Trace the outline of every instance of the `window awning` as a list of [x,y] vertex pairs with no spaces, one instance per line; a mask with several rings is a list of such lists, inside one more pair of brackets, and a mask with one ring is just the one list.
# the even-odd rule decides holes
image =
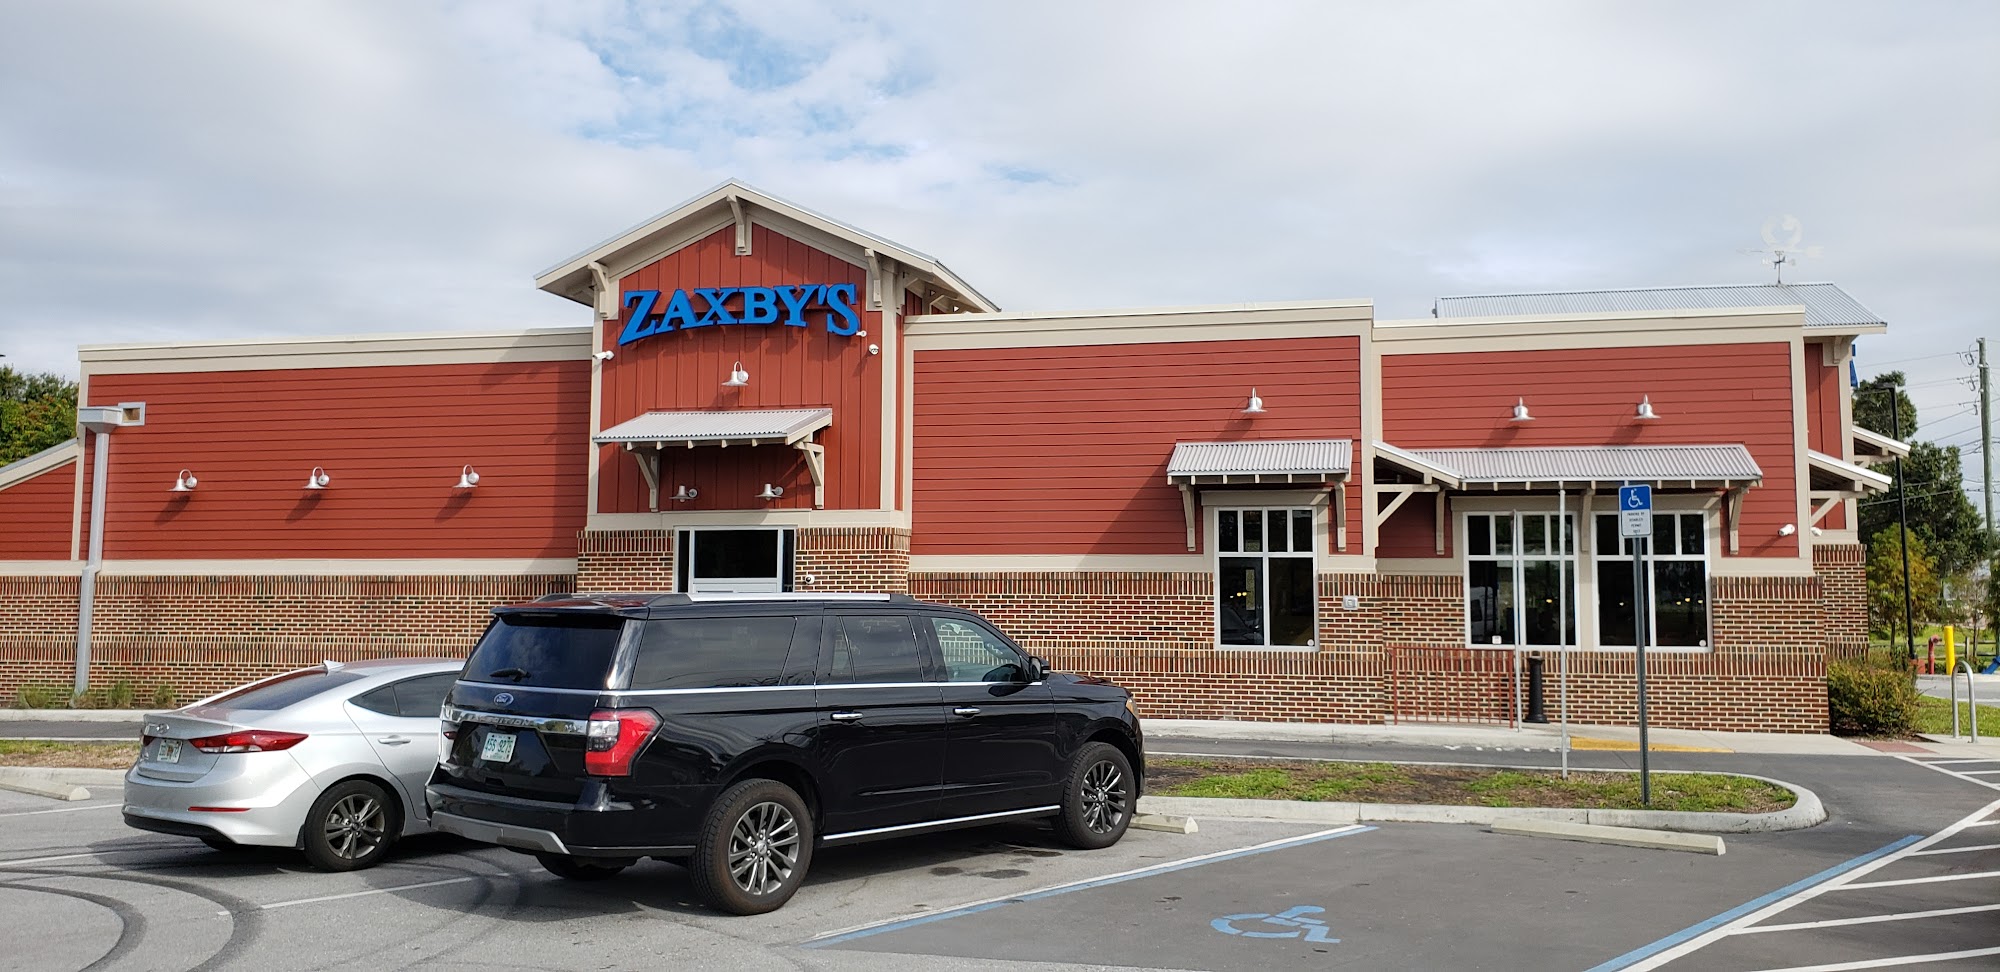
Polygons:
[[680,411],[651,411],[599,432],[592,439],[597,444],[619,444],[629,448],[711,445],[761,444],[796,445],[832,423],[832,410],[827,408],[811,409]]
[[1346,480],[1351,468],[1351,441],[1346,439],[1322,439],[1176,443],[1168,462],[1167,477],[1170,485],[1209,485],[1291,483],[1321,483]]
[[651,411],[593,435],[593,442],[599,445],[620,445],[633,454],[648,485],[650,510],[659,511],[660,455],[671,447],[781,445],[798,450],[805,458],[815,489],[814,508],[824,507],[825,448],[811,439],[819,431],[831,426],[832,410],[827,408],[806,409],[682,411]]
[[1908,443],[1857,425],[1852,428],[1852,447],[1857,459],[1865,462],[1880,461],[1909,456],[1911,448]]
[[1843,493],[1886,492],[1893,486],[1891,477],[1816,451],[1807,450],[1811,489],[1815,491],[1837,491]]
[[1375,447],[1378,460],[1424,481],[1461,490],[1555,488],[1563,486],[1608,486],[1625,483],[1649,483],[1665,488],[1701,488],[1753,486],[1761,483],[1761,469],[1741,444],[1451,448],[1409,449],[1378,442]]

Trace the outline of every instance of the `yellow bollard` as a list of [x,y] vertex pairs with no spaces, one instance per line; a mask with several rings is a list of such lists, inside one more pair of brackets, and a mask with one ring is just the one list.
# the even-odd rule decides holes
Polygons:
[[1947,655],[1947,673],[1954,672],[1956,667],[1955,646],[1955,627],[1947,624],[1944,629],[1944,637]]

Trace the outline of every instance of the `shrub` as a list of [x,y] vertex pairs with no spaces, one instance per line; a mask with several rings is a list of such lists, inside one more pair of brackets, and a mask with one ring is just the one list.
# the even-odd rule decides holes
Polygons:
[[172,685],[165,683],[160,683],[155,685],[151,695],[151,703],[153,707],[160,709],[170,709],[176,707],[177,693]]
[[103,698],[104,708],[115,709],[132,709],[137,690],[131,681],[121,679],[114,682],[106,691]]
[[1899,662],[1863,661],[1835,661],[1828,665],[1828,687],[1831,730],[1843,735],[1888,736],[1908,735],[1913,731],[1918,702],[1913,674]]
[[68,686],[24,684],[17,689],[18,704],[23,708],[40,709],[66,708],[70,700],[70,691]]

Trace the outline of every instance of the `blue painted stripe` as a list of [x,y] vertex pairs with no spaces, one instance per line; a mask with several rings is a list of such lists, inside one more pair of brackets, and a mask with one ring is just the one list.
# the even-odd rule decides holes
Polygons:
[[1902,849],[1922,839],[1919,835],[1911,835],[1864,855],[1852,859],[1759,897],[1667,937],[1590,968],[1584,972],[1615,972],[1671,948],[1764,907]]
[[1178,862],[1105,878],[1064,885],[1025,894],[891,922],[803,943],[803,948],[818,948],[939,921],[989,911],[1008,905],[1042,899],[1062,894],[1107,886],[1192,868],[1305,845],[1376,830],[1370,825],[1328,833],[1316,834],[1227,853]]

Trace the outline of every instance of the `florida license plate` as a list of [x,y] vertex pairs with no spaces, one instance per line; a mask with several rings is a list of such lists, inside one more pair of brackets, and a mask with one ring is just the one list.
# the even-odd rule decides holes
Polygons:
[[516,739],[515,735],[508,733],[489,733],[485,736],[480,756],[483,761],[506,762],[511,759],[515,749]]
[[157,762],[172,763],[177,763],[181,756],[183,741],[176,739],[159,739],[157,743],[155,758]]

